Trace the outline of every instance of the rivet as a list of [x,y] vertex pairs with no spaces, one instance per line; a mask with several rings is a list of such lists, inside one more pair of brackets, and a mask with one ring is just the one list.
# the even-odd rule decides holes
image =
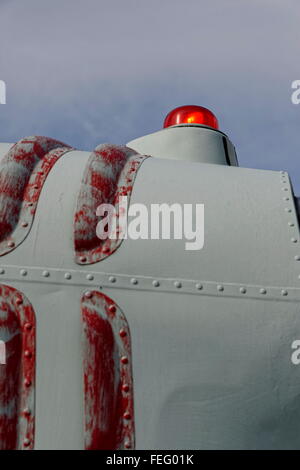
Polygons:
[[30,387],[32,383],[29,379],[27,379],[24,381],[24,385],[27,387]]
[[30,201],[27,205],[28,207],[32,207],[33,205],[32,201],[31,203]]
[[92,297],[93,295],[91,291],[86,291],[88,292],[84,292],[86,293],[84,294],[87,299],[88,297],[88,299]]
[[50,272],[46,270],[45,269],[42,273],[42,276],[45,277],[49,277],[50,276]]
[[288,291],[283,289],[281,292],[281,293],[283,296],[287,296],[288,295]]
[[125,337],[127,334],[126,330],[122,328],[119,333],[121,337]]
[[294,227],[295,224],[292,222],[288,222],[288,224],[290,227]]
[[91,281],[94,280],[94,276],[91,274],[89,274],[86,276],[87,280]]
[[116,311],[116,306],[112,304],[109,306],[109,310],[111,313],[115,313]]
[[196,287],[197,290],[202,290],[203,289],[203,285],[199,283],[197,283],[195,287]]
[[128,411],[124,413],[123,416],[124,419],[129,420],[131,419],[131,415]]
[[267,292],[265,288],[261,288],[260,290],[260,294],[266,294],[266,292]]
[[286,174],[284,173],[286,172],[281,170],[280,173],[282,175]]
[[104,246],[102,250],[103,253],[108,253],[110,250],[109,246]]
[[284,187],[282,187],[283,192],[284,191],[288,191],[288,188]]
[[152,283],[153,286],[155,287],[159,287],[160,284],[158,280],[154,280]]
[[110,276],[109,278],[109,282],[114,283],[116,282],[116,278],[114,276]]
[[22,276],[26,276],[27,274],[27,270],[23,269],[22,270],[21,268],[20,273]]
[[126,449],[130,449],[131,445],[130,441],[125,441],[124,445]]
[[12,241],[8,241],[7,245],[9,246],[7,247],[13,248],[15,245],[16,244]]
[[32,356],[32,355],[31,351],[27,350],[26,350],[24,354],[26,358],[31,358]]
[[23,414],[28,417],[29,416],[31,415],[31,410],[28,408],[26,408],[23,410]]
[[182,286],[181,282],[177,281],[176,282],[175,280],[174,285],[176,288],[181,288]]
[[87,260],[88,259],[84,256],[80,256],[80,258],[79,258],[81,262],[86,262]]
[[19,297],[16,299],[16,304],[19,305],[23,304],[23,299]]
[[122,356],[121,359],[121,363],[124,364],[128,364],[128,357],[126,356]]
[[24,221],[23,221],[21,225],[23,226],[21,227],[27,227],[28,226],[28,222]]
[[240,293],[245,294],[247,291],[245,287],[241,287],[240,289]]
[[28,439],[24,439],[23,443],[25,447],[28,447],[30,445],[31,441]]
[[39,185],[37,184],[35,184],[34,187],[34,189],[39,189]]
[[218,291],[222,292],[223,290],[224,292],[224,287],[222,285],[218,285],[217,287]]
[[131,284],[135,285],[138,284],[138,280],[136,278],[132,278],[131,280]]
[[293,258],[298,261],[300,260],[300,255],[297,255]]
[[122,389],[124,392],[128,392],[129,390],[129,385],[127,384],[123,384]]
[[289,197],[284,197],[283,200],[285,201],[289,201]]
[[293,211],[289,208],[285,208],[285,211],[289,213],[290,213]]
[[72,276],[68,271],[66,274],[65,272],[64,278],[68,280],[69,280],[73,277]]
[[291,238],[291,240],[293,243],[297,243],[298,240],[295,238]]
[[2,267],[0,270],[0,274],[4,274],[5,272],[5,271]]
[[32,324],[28,322],[27,324],[26,322],[24,326],[25,330],[30,331],[31,330],[33,325]]

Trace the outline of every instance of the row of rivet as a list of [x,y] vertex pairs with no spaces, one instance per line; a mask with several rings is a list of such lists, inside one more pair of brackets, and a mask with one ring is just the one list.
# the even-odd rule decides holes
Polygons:
[[[126,366],[129,362],[128,356],[124,355],[120,358],[120,360],[121,364]],[[123,328],[122,327],[119,331],[119,336],[123,339],[127,337],[127,331]],[[127,409],[123,414],[123,416],[124,420],[129,421],[131,420],[131,415],[130,413]],[[122,391],[127,394],[129,392],[130,388],[128,384],[127,383],[123,383],[122,387]],[[124,445],[126,449],[130,449],[131,448],[131,444],[129,440],[124,441]],[[110,312],[115,313],[116,311],[116,306],[112,304],[109,307]],[[135,279],[134,278],[130,281],[135,281]],[[131,283],[135,284],[135,282]]]
[[[10,248],[14,248],[15,247],[15,243],[13,240],[9,240],[6,245]],[[24,219],[21,223],[21,227],[26,228],[28,227],[29,223],[25,220]],[[34,184],[33,187],[36,191],[40,190],[40,184]],[[28,202],[27,204],[26,202],[26,206],[31,208],[35,204],[32,202]],[[45,175],[43,171],[40,171],[37,173],[41,176]]]
[[[15,246],[15,242],[13,240],[9,240],[7,243],[7,246],[10,248],[14,248]],[[21,222],[21,227],[26,228],[27,228],[29,224],[28,222],[24,220],[24,221]],[[28,204],[27,202],[27,207],[33,207],[33,202],[29,202]],[[34,189],[39,189],[39,186],[35,184]],[[42,175],[43,173],[41,172],[40,174]]]
[[[24,356],[27,360],[32,358],[33,354],[30,350],[25,350],[24,352]],[[28,407],[23,410],[23,415],[27,418],[31,416],[31,411]],[[31,330],[33,326],[31,323],[24,323],[24,328],[26,332],[31,331]],[[31,387],[32,383],[30,379],[26,378],[25,378],[24,382],[24,386],[27,388]],[[17,296],[15,300],[16,305],[19,306],[23,304],[23,300],[21,297]],[[23,441],[23,443],[24,447],[28,447],[31,443],[30,439],[26,438]]]
[[[281,184],[285,185],[288,183],[286,179],[287,175],[286,172],[282,171],[280,173],[281,180]],[[294,237],[291,237],[291,242],[294,244],[298,243],[298,238]],[[292,208],[288,207],[285,207],[284,209],[288,214],[292,213]],[[292,221],[288,221],[288,226],[292,228],[295,227],[295,223]],[[286,192],[289,191],[288,187],[286,186],[282,186],[282,191]],[[293,260],[300,261],[300,255],[295,255]],[[283,197],[283,201],[286,202],[290,201],[290,197],[285,196],[287,197]],[[287,291],[283,290],[281,295],[287,295]],[[300,280],[300,274],[298,277],[299,277]]]
[[[152,287],[157,288],[161,287],[163,281],[163,288],[165,289],[165,283],[166,281],[177,290],[187,291],[184,287],[190,288],[193,284],[195,290],[205,293],[212,294],[211,289],[207,290],[205,285],[201,283],[189,280],[183,281],[187,286],[183,286],[182,281],[176,280],[162,279],[162,280],[147,278],[141,278],[140,280],[136,277],[130,277],[126,275],[107,275],[109,284],[117,284],[119,278],[122,282],[120,287],[124,288],[124,278],[133,286],[138,286],[142,280],[142,288],[147,288],[144,283],[145,279],[151,282]],[[248,287],[251,288],[251,295],[255,294],[252,289],[257,289],[258,294],[266,295],[268,293],[266,288],[257,286],[236,286],[240,294],[246,294]],[[103,275],[106,276],[103,272],[98,280],[97,279],[100,273],[93,274],[89,273],[75,272],[74,275],[84,274],[86,279],[89,281],[97,281],[98,285],[106,282],[103,279]],[[216,284],[215,287],[218,292],[224,292],[225,294],[229,292],[227,286],[222,284]],[[289,292],[285,289],[275,288],[273,286],[272,291],[274,295],[274,288],[278,292],[280,292],[282,296],[287,296]],[[23,277],[27,277],[30,273],[29,269],[23,269],[25,268],[19,270],[19,274]],[[48,270],[43,270],[40,275],[45,278],[50,278],[52,273]],[[73,276],[72,272],[62,272],[64,279],[71,280]],[[5,269],[0,267],[0,275],[5,275]],[[300,256],[296,255],[294,260],[300,260]],[[54,270],[52,274],[57,274],[58,270]],[[208,287],[213,286],[213,283],[208,283]],[[34,273],[36,273],[38,269],[34,269]],[[230,283],[229,288],[234,287]],[[230,293],[234,295],[234,292]]]
[[[222,292],[226,291],[224,285],[220,284],[219,283],[216,287],[217,291]],[[182,283],[179,281],[174,281],[173,283],[174,287],[178,289],[182,287]],[[203,290],[204,292],[204,288],[203,284],[197,283],[195,285],[196,290]],[[152,286],[157,288],[161,285],[159,281],[157,280],[153,280],[152,282]],[[247,292],[247,288],[243,286],[239,288],[239,292],[242,294],[246,294]],[[109,278],[109,282],[114,283],[118,282],[115,276],[110,276]],[[259,289],[259,293],[264,295],[267,294],[267,289],[263,288],[257,288]],[[285,289],[281,289],[281,295],[283,296],[287,296],[289,292]],[[138,279],[134,278],[133,278],[129,281],[133,284],[138,284]]]

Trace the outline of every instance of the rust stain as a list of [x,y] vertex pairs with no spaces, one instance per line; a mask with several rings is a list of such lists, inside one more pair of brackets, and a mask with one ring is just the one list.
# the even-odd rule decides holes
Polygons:
[[11,450],[34,449],[34,438],[35,418],[34,414],[35,374],[35,316],[32,306],[23,294],[14,288],[4,285],[0,285],[0,338],[6,343],[6,363],[0,365],[0,450]]
[[[75,259],[78,264],[90,264],[95,263],[111,255],[119,246],[122,242],[122,238],[100,240],[96,234],[96,229],[99,218],[96,214],[97,207],[101,204],[113,204],[116,208],[120,196],[126,196],[129,198],[131,194],[135,177],[140,166],[147,157],[138,154],[133,150],[127,147],[121,147],[108,144],[98,146],[91,155],[86,167],[77,201],[77,205],[74,218],[74,237]],[[117,234],[121,231],[117,229]]]
[[85,405],[85,450],[110,450],[133,449],[135,445],[134,434],[133,381],[132,377],[130,332],[125,316],[113,300],[102,293],[97,291],[93,291],[83,296],[81,304],[83,326],[84,352],[84,383]]
[[9,253],[25,239],[29,232],[32,224],[41,190],[48,174],[55,163],[61,156],[72,149],[72,148],[56,140],[45,137],[34,136],[25,138],[13,146],[1,161],[0,172],[0,256]]

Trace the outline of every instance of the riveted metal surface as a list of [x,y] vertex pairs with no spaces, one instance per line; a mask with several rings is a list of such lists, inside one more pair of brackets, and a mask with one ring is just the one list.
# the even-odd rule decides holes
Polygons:
[[113,449],[130,449],[134,448],[133,386],[131,366],[131,349],[129,328],[125,316],[112,299],[95,290],[86,292],[82,299],[82,316],[84,336],[84,383],[85,405],[85,449],[90,450]]
[[6,285],[0,284],[0,338],[6,343],[6,364],[0,364],[0,450],[32,449],[34,445],[35,407],[35,316],[32,306],[23,294],[17,290]]
[[[153,158],[149,158],[142,165],[137,176],[130,204],[145,204],[150,215],[153,204],[191,204],[204,203],[204,247],[199,250],[187,250],[185,245],[187,241],[184,236],[180,239],[163,240],[147,239],[125,240],[121,248],[110,259],[110,263],[100,269],[110,269],[112,273],[131,274],[135,277],[139,274],[152,277],[192,279],[231,284],[270,286],[286,288],[300,288],[300,264],[294,257],[300,255],[300,244],[299,229],[292,190],[288,175],[277,172],[190,162],[172,161]],[[282,200],[285,192],[290,201]]]
[[[118,200],[120,196],[125,196],[130,197],[136,173],[141,164],[147,157],[139,155],[132,149],[125,147],[120,147],[106,144],[98,146],[90,157],[85,170],[78,198],[74,222],[74,241],[76,262],[79,264],[86,264],[95,263],[111,255],[118,247],[123,242],[121,238],[101,240],[97,237],[96,230],[97,224],[99,219],[96,214],[96,210],[100,204],[114,204],[118,209]],[[117,234],[118,232],[118,222],[119,218],[117,212]]]
[[7,153],[1,161],[0,172],[0,256],[10,252],[24,240],[30,231],[40,193],[45,180],[54,163],[65,153],[72,148],[58,141],[44,137],[33,136],[25,138],[13,146]]
[[299,400],[300,380],[299,367],[291,362],[292,342],[300,336],[299,302],[273,300],[260,294],[254,299],[241,294],[233,298],[217,291],[217,296],[170,294],[163,292],[119,290],[112,286],[104,291],[120,304],[129,322],[132,340],[136,442],[136,449],[235,449],[300,448],[300,415]]
[[159,277],[141,276],[132,277],[131,275],[98,271],[91,271],[87,274],[87,270],[68,270],[39,267],[28,267],[20,269],[19,267],[8,265],[0,265],[0,279],[7,281],[14,282],[22,280],[25,283],[40,283],[44,284],[101,287],[107,287],[115,289],[122,289],[140,291],[167,292],[173,294],[179,294],[205,296],[257,298],[274,299],[281,301],[300,301],[300,288],[296,287],[261,285],[213,282],[205,280],[166,278]]
[[[90,153],[73,151],[60,158],[48,176],[39,199],[32,230],[24,242],[1,260],[0,279],[24,292],[32,302],[37,318],[37,354],[36,449],[82,449],[84,445],[84,410],[82,370],[82,317],[80,313],[81,296],[86,292],[83,302],[92,307],[93,291],[102,289],[125,312],[130,328],[134,385],[134,415],[136,448],[262,448],[299,447],[299,370],[291,361],[292,342],[299,337],[300,263],[299,232],[290,183],[286,174],[187,162],[147,159],[138,171],[131,196],[131,204],[144,203],[148,208],[153,203],[205,203],[205,244],[203,250],[191,252],[185,250],[185,240],[124,240],[121,247],[99,264],[75,263],[72,243],[74,232],[74,205]],[[131,358],[121,349],[118,353],[121,367],[131,365]],[[133,414],[124,406],[122,417],[125,424]],[[126,328],[121,327],[118,333],[120,341],[127,336]],[[129,393],[132,389],[127,382],[122,385],[122,391]],[[123,440],[124,447],[133,443]],[[29,350],[23,355],[29,360]]]

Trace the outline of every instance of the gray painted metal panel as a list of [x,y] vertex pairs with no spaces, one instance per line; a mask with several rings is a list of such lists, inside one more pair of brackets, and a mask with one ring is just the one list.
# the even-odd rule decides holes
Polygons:
[[135,150],[139,153],[174,160],[190,161],[215,164],[227,165],[229,159],[231,165],[236,166],[237,160],[234,147],[226,135],[219,131],[206,126],[194,124],[190,125],[183,124],[166,128],[157,132],[135,139],[129,142],[127,146]]
[[[145,275],[198,280],[267,286],[290,287],[299,288],[300,263],[294,257],[300,254],[299,239],[299,230],[289,177],[278,172],[248,169],[218,165],[203,164],[155,159],[149,159],[144,162],[137,176],[130,203],[143,203],[150,209],[151,203],[205,203],[205,235],[204,248],[199,251],[186,251],[184,245],[186,240],[126,240],[119,251],[108,261],[111,272],[129,273]],[[108,269],[104,263],[101,269]],[[130,268],[128,261],[130,255]]]
[[277,449],[300,449],[300,370],[291,363],[292,341],[300,336],[299,303],[258,300],[223,298],[204,296],[200,298],[183,295],[159,293],[118,291],[110,292],[127,312],[132,338],[134,375],[137,448],[156,449]]
[[[205,245],[202,251],[185,251],[184,240],[126,240],[112,256],[95,265],[77,267],[73,252],[73,214],[82,174],[90,153],[73,151],[61,157],[48,176],[41,193],[33,227],[25,241],[12,252],[1,258],[0,268],[5,270],[0,279],[21,290],[33,305],[37,319],[37,362],[36,449],[83,448],[82,353],[80,315],[80,299],[88,284],[97,287],[103,281],[103,291],[117,302],[127,318],[131,330],[137,448],[250,448],[300,448],[299,389],[300,374],[291,361],[291,344],[300,334],[298,260],[299,230],[289,179],[285,173],[245,169],[198,163],[150,159],[144,162],[136,177],[131,203],[196,203],[205,203]],[[174,279],[182,279],[182,289],[173,288]],[[206,288],[199,292],[194,287],[201,281]],[[94,273],[93,281],[86,280],[87,273]],[[130,283],[132,275],[139,281],[137,285]],[[153,278],[160,281],[158,288],[152,285]],[[245,295],[239,290],[242,285],[248,289]],[[46,268],[50,274],[49,278],[42,275]],[[224,291],[216,289],[221,284],[225,285]],[[289,295],[281,296],[282,289]],[[116,282],[110,281],[112,273]]]

